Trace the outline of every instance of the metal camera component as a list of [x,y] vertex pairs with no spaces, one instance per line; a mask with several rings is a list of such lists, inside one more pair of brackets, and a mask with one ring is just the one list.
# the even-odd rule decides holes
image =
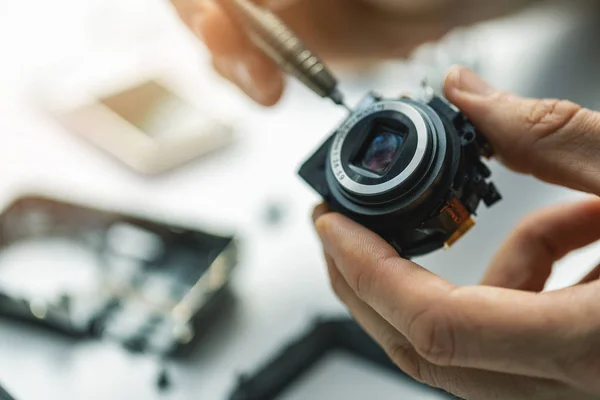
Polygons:
[[371,92],[337,130],[301,168],[300,176],[322,196],[332,210],[347,216],[382,236],[404,257],[409,258],[426,254],[453,244],[474,226],[474,217],[481,202],[490,207],[502,198],[490,180],[491,172],[482,160],[492,155],[492,148],[476,131],[472,124],[453,106],[441,97],[431,96],[426,100],[408,98],[384,99]]
[[[228,398],[230,400],[274,400],[282,398],[316,398],[311,390],[312,396],[289,396],[290,392],[297,391],[302,385],[302,381],[317,368],[321,367],[320,363],[333,353],[347,355],[367,367],[377,368],[378,372],[388,372],[390,377],[396,378],[402,384],[403,392],[412,386],[420,392],[427,391],[437,398],[450,398],[451,396],[441,390],[430,388],[424,388],[399,369],[391,360],[379,345],[352,319],[319,317],[305,333],[288,343],[265,363],[254,371],[239,376],[237,385]],[[327,398],[331,396],[322,396]]]
[[[95,208],[37,195],[19,197],[0,214],[0,319],[14,319],[54,330],[78,339],[91,338],[104,339],[121,344],[130,351],[154,355],[161,358],[185,355],[209,328],[228,310],[232,300],[229,285],[237,265],[239,244],[234,236],[219,236],[201,230]],[[81,274],[92,277],[88,280],[77,279]],[[62,262],[50,264],[57,257]]]

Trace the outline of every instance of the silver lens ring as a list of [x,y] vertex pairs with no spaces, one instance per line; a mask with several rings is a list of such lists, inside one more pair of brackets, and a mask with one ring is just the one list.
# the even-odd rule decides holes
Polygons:
[[[377,103],[362,111],[357,113],[347,120],[337,133],[332,145],[330,155],[330,166],[337,181],[343,188],[352,193],[363,196],[371,196],[382,195],[395,189],[414,174],[420,167],[425,160],[425,155],[429,146],[430,138],[428,134],[427,124],[424,118],[416,108],[408,104],[395,101],[383,101]],[[395,111],[403,114],[409,118],[416,128],[418,139],[416,151],[409,165],[396,177],[384,183],[373,185],[365,185],[358,183],[350,178],[345,171],[342,161],[342,151],[346,138],[356,125],[365,118],[373,114],[385,111]]]

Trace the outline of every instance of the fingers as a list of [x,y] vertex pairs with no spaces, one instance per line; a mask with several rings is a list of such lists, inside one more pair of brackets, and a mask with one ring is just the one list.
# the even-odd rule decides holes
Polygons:
[[491,398],[508,400],[531,399],[534,395],[544,399],[583,398],[587,397],[578,397],[564,385],[552,381],[470,369],[437,366],[424,359],[414,348],[408,340],[371,308],[359,299],[340,273],[331,257],[326,256],[331,284],[335,293],[346,306],[357,321],[366,331],[383,349],[402,371],[414,379],[424,384],[441,389],[461,398],[468,399],[487,399]]
[[[335,260],[329,255],[325,253],[329,277],[332,288],[337,297],[346,305],[353,316],[356,320],[374,340],[378,342],[394,362],[406,373],[420,382],[425,383],[422,376],[422,370],[421,365],[426,362],[416,352],[408,340],[371,308],[357,297],[335,265]],[[329,212],[326,204],[321,204],[314,209],[312,216],[314,223]]]
[[365,303],[359,299],[340,273],[337,268],[334,261],[330,256],[326,256],[331,284],[335,293],[346,306],[357,321],[366,331],[384,350],[402,371],[414,379],[427,385],[442,389],[460,398],[469,399],[500,399],[513,400],[537,398],[552,399],[583,399],[589,397],[577,395],[564,385],[549,380],[537,379],[492,372],[452,367],[445,367],[436,365],[428,361],[419,354],[408,340],[383,318]]
[[561,205],[548,208],[531,216],[524,220],[503,245],[492,262],[482,282],[485,285],[531,291],[543,291],[546,282],[552,271],[553,264],[572,251],[593,243],[600,238],[600,200],[595,198],[581,203]]
[[215,57],[232,57],[240,56],[249,49],[250,44],[243,32],[236,26],[234,22],[215,1],[203,1],[199,7],[198,12],[192,19],[192,31],[203,41]]
[[422,383],[427,383],[423,373],[423,366],[428,363],[418,355],[408,340],[371,308],[357,297],[335,266],[335,262],[330,256],[326,255],[329,276],[332,288],[337,297],[344,303],[354,318],[365,330],[382,348],[395,363],[403,371],[414,379]]
[[194,1],[188,0],[172,0],[181,17],[195,34],[202,40],[213,55],[213,65],[220,74],[240,88],[245,94],[260,104],[267,106],[274,105],[281,97],[284,85],[283,76],[278,67],[247,39],[246,35],[217,2],[209,0]]
[[262,55],[250,52],[241,60],[224,57],[214,57],[213,62],[213,66],[218,73],[226,79],[230,81],[243,91],[249,97],[256,102],[264,106],[274,106],[280,99],[284,89],[284,79],[277,67],[268,60]]
[[462,110],[491,142],[501,159],[510,167],[519,172],[531,174],[545,181],[600,195],[600,163],[596,157],[600,148],[600,114],[584,109],[577,105],[566,101],[525,99],[498,90],[492,87],[466,68],[454,67],[448,74],[445,86],[446,97]]
[[458,288],[413,263],[398,258],[391,247],[375,234],[337,214],[327,214],[318,219],[316,224],[326,252],[334,261],[339,271],[356,295],[408,339],[422,357],[435,365],[482,369],[491,371],[513,373],[540,378],[561,379],[564,374],[563,361],[571,356],[564,352],[581,343],[580,330],[592,323],[589,318],[583,319],[571,311],[575,305],[551,297],[525,292],[486,287]]

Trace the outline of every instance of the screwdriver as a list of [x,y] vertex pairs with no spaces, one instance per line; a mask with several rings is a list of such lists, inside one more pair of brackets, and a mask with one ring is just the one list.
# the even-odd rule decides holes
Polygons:
[[216,0],[239,25],[249,37],[251,41],[282,69],[296,78],[307,87],[322,98],[328,98],[336,104],[351,110],[345,103],[343,94],[338,87],[338,81],[321,60],[294,34],[290,28],[271,11],[256,4],[251,0]]

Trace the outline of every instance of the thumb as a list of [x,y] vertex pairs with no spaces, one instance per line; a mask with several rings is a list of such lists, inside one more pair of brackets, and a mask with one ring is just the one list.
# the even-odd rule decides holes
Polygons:
[[453,103],[471,120],[478,129],[491,143],[495,149],[499,158],[509,167],[521,173],[530,174],[545,181],[600,195],[600,162],[598,155],[600,148],[600,114],[586,109],[567,101],[544,99],[526,99],[499,90],[491,86],[470,70],[462,67],[453,67],[447,75],[445,86],[445,96]]

